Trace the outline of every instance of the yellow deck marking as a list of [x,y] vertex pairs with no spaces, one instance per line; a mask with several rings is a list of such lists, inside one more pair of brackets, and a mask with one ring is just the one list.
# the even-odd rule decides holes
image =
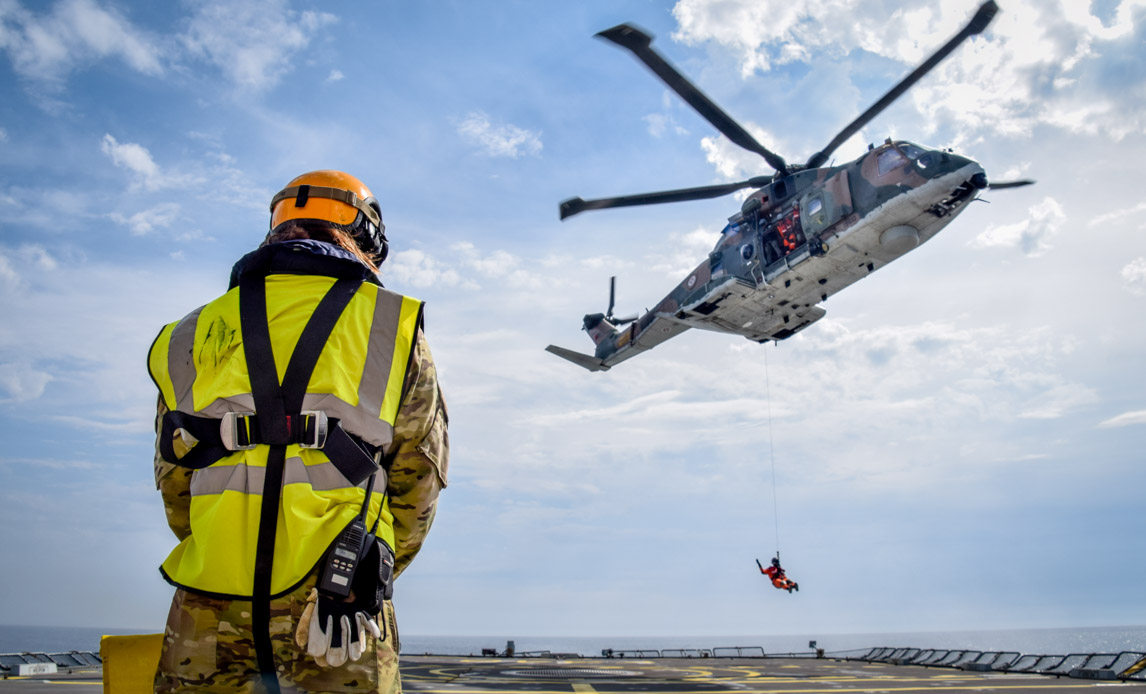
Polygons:
[[573,691],[578,692],[597,692],[590,684],[581,682],[573,682],[572,687]]

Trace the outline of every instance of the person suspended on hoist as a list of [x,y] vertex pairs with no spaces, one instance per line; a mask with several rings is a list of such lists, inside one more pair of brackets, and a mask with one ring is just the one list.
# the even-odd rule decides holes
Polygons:
[[798,584],[787,577],[778,557],[774,557],[771,561],[771,564],[766,570],[761,564],[757,558],[756,562],[761,572],[769,578],[776,589],[786,590],[790,593],[799,590]]

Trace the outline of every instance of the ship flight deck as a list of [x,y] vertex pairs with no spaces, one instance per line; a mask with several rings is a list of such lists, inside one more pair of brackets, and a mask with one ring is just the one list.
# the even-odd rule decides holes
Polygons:
[[[401,665],[403,689],[410,694],[612,694],[643,693],[688,694],[901,694],[929,691],[957,694],[965,692],[989,692],[1021,694],[1114,694],[1146,694],[1146,681],[990,671],[981,671],[831,658],[694,658],[478,657],[402,655]],[[99,670],[0,680],[0,692],[35,692],[49,694],[97,691],[103,686]]]

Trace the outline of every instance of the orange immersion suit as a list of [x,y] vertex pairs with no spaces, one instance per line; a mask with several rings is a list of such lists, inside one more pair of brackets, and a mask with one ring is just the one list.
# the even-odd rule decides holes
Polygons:
[[791,593],[794,590],[799,591],[798,584],[787,577],[784,570],[780,565],[778,559],[772,559],[772,565],[765,569],[757,559],[758,566],[762,574],[767,575],[776,589],[786,590]]

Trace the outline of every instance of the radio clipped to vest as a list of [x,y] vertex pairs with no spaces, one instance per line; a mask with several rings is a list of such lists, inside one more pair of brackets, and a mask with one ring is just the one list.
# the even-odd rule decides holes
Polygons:
[[376,614],[384,601],[393,598],[395,554],[383,539],[367,532],[364,524],[357,517],[339,536],[329,549],[323,560],[317,587],[321,595],[338,600],[347,600],[353,591],[355,604],[369,614]]
[[363,559],[368,534],[366,526],[360,516],[356,518],[340,533],[325,555],[317,587],[321,594],[344,599],[350,596],[353,581],[359,562]]
[[383,539],[368,531],[365,523],[375,476],[371,476],[367,484],[361,513],[342,531],[331,545],[324,556],[316,586],[320,594],[333,599],[346,600],[353,591],[355,604],[370,614],[376,614],[381,608],[382,601],[392,599],[393,591],[395,557],[392,550]]

